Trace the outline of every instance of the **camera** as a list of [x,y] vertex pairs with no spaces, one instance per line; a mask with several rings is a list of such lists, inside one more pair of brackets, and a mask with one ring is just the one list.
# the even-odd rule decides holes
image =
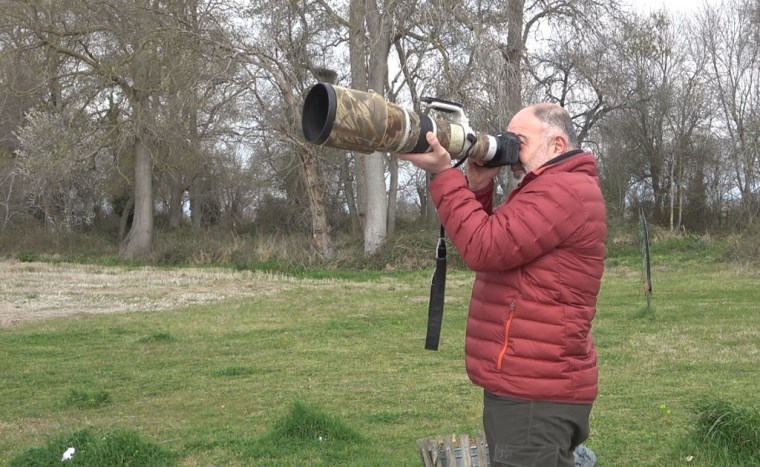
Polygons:
[[456,159],[470,158],[488,167],[496,167],[519,164],[518,154],[521,140],[514,133],[505,132],[494,135],[473,131],[464,112],[462,105],[442,99],[428,97],[420,99],[428,108],[449,115],[451,119],[435,118],[408,110],[396,104],[385,101],[383,97],[374,92],[365,92],[318,82],[309,90],[305,99],[302,114],[302,129],[306,142],[365,153],[379,152],[415,153],[431,151],[425,136],[428,131],[435,132],[442,146]]

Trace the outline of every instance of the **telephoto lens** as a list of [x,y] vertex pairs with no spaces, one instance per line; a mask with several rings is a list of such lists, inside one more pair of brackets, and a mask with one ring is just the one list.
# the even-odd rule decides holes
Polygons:
[[408,110],[396,104],[388,102],[375,92],[364,92],[320,82],[311,88],[305,98],[302,115],[302,130],[306,141],[315,144],[364,153],[381,152],[414,153],[430,151],[425,135],[429,131],[435,132],[442,146],[456,159],[469,157],[489,167],[518,164],[519,139],[513,133],[502,133],[496,136],[474,131],[468,125],[461,109],[446,101],[431,100],[428,106],[450,112],[459,112],[459,123],[440,118],[434,118]]

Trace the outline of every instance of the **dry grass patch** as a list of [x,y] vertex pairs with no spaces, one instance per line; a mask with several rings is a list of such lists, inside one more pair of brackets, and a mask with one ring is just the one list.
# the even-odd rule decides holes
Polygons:
[[150,267],[133,268],[63,263],[18,262],[5,260],[0,262],[0,281],[3,285],[0,295],[0,326],[5,327],[20,323],[85,314],[100,314],[136,311],[156,311],[215,303],[227,300],[265,296],[299,285],[320,283],[319,281],[296,279],[269,273],[210,268],[165,269]]

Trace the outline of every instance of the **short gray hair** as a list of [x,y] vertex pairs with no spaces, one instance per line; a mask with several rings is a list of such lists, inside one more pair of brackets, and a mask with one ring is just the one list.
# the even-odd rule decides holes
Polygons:
[[568,145],[570,149],[578,149],[579,143],[576,131],[574,125],[570,116],[566,109],[557,104],[549,103],[541,103],[533,106],[533,112],[536,118],[544,124],[549,127],[555,128],[563,132],[568,141]]

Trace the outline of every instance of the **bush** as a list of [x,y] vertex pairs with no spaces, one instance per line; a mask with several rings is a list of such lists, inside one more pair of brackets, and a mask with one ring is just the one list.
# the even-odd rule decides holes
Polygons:
[[329,414],[314,406],[297,401],[292,404],[288,413],[276,423],[272,430],[258,439],[248,441],[241,444],[240,455],[260,465],[379,465],[378,456],[367,439],[348,426],[339,418]]
[[357,443],[364,440],[357,432],[347,426],[341,419],[330,415],[316,407],[297,401],[292,404],[288,414],[277,423],[273,431],[273,436],[284,441],[297,442],[311,442],[329,440]]
[[[60,436],[51,440],[43,447],[29,449],[10,461],[9,467],[28,467],[59,466],[64,465],[68,467],[85,466],[112,466],[159,467],[176,465],[176,458],[174,454],[155,444],[144,440],[135,432],[118,430],[102,435],[97,434],[91,429],[85,429],[72,434]],[[72,446],[75,450],[73,456],[63,465],[61,461],[63,453]]]
[[754,408],[746,407],[730,402],[708,397],[693,404],[692,427],[689,433],[683,438],[675,443],[674,449],[667,459],[662,460],[661,465],[683,465],[683,460],[697,466],[726,467],[760,465],[760,411]]
[[760,263],[760,228],[758,228],[738,236],[732,236],[727,239],[725,248],[721,257],[726,261],[738,263],[744,265],[751,265]]
[[97,408],[110,403],[112,401],[109,393],[105,391],[96,391],[71,389],[67,395],[65,401],[65,406],[74,407],[82,409],[93,408]]
[[[10,229],[0,234],[0,254],[23,261],[59,261],[118,264],[150,264],[174,266],[221,266],[244,270],[264,270],[296,274],[313,271],[330,271],[343,270],[358,271],[433,270],[435,263],[435,253],[439,232],[437,226],[418,222],[399,222],[397,230],[376,254],[366,255],[363,250],[363,240],[360,234],[335,234],[333,238],[335,258],[325,259],[315,249],[310,235],[296,232],[280,233],[263,233],[259,230],[234,231],[218,226],[199,228],[184,224],[180,229],[156,228],[152,258],[136,263],[123,260],[117,256],[119,246],[115,233],[96,228],[83,232],[55,235],[46,232],[39,226],[23,230]],[[718,238],[674,232],[650,225],[650,250],[654,264],[660,258],[681,262],[727,261],[745,265],[760,263],[760,227],[734,236]],[[638,224],[620,224],[609,225],[606,256],[608,266],[618,266],[638,269],[642,266]],[[447,237],[448,264],[450,268],[467,268],[451,242]]]
[[67,232],[46,232],[43,226],[30,224],[23,227],[19,226],[0,232],[0,254],[27,262],[66,259],[72,261],[89,261],[94,257],[106,257],[115,255],[118,251],[118,242],[115,234],[94,228],[81,231]]
[[699,404],[696,409],[697,417],[697,435],[718,449],[731,453],[738,459],[754,458],[760,462],[760,413],[757,409],[740,406],[729,402],[715,399],[705,401]]

